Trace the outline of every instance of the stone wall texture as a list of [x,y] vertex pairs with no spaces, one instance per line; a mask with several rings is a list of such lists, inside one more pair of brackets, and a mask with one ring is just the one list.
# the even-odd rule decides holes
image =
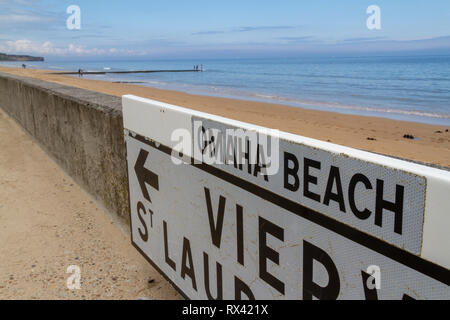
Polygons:
[[121,98],[49,82],[0,73],[0,107],[19,123],[70,176],[109,210],[129,224],[127,168],[123,126]]

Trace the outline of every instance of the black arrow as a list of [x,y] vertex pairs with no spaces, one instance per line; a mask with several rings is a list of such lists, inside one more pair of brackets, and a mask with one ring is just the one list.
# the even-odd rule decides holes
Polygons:
[[134,167],[135,172],[143,195],[149,202],[152,202],[149,195],[148,190],[145,184],[146,183],[154,188],[159,191],[159,180],[157,175],[144,167],[146,161],[149,154],[146,150],[141,149],[139,156]]

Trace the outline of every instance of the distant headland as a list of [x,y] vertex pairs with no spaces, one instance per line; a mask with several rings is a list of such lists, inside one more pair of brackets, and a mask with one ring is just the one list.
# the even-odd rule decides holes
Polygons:
[[44,58],[42,57],[36,57],[25,55],[11,55],[3,53],[0,53],[0,61],[44,61]]

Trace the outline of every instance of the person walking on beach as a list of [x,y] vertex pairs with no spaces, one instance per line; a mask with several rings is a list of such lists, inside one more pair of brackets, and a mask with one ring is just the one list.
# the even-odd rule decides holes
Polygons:
[[82,69],[79,69],[78,71],[79,77],[82,77],[83,76],[83,72]]

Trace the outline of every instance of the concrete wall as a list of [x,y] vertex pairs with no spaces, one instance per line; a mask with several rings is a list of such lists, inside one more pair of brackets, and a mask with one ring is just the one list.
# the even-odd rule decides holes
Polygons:
[[121,98],[48,82],[0,73],[0,107],[18,122],[56,161],[74,180],[82,186],[108,209],[129,223],[128,204],[128,190],[126,156],[123,133],[123,124]]

